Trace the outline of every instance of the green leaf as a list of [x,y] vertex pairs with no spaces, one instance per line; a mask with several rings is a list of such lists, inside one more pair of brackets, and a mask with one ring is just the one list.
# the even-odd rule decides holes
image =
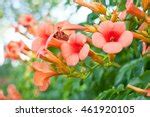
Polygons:
[[98,15],[94,13],[92,13],[88,15],[87,20],[88,24],[90,24],[90,25],[94,24],[94,20],[98,18]]
[[130,79],[137,77],[139,77],[142,73],[143,75],[144,69],[144,62],[142,58],[135,60],[128,63],[123,66],[119,71],[117,76],[116,77],[115,82],[115,86],[117,86],[122,83],[125,84],[129,84],[127,83],[131,80]]
[[140,78],[141,78],[142,82],[147,84],[148,83],[150,82],[150,70],[148,70],[144,72]]

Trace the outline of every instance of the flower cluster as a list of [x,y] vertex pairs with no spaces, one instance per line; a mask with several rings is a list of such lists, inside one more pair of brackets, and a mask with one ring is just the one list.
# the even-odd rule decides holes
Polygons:
[[[34,59],[30,65],[34,73],[34,84],[38,87],[40,91],[46,91],[50,84],[50,77],[56,77],[60,75],[64,75],[67,77],[78,77],[83,78],[88,73],[88,69],[83,66],[83,62],[89,57],[93,64],[104,66],[115,65],[117,67],[121,66],[115,61],[115,57],[121,52],[130,47],[134,39],[142,40],[141,41],[143,44],[143,54],[148,53],[150,49],[149,45],[150,41],[150,38],[148,34],[148,27],[150,24],[150,18],[147,11],[150,7],[150,3],[149,0],[142,0],[143,10],[142,10],[135,5],[132,0],[127,0],[126,7],[125,11],[120,11],[114,10],[111,14],[107,13],[107,8],[102,3],[94,2],[87,2],[83,0],[74,0],[74,2],[81,6],[86,7],[90,9],[95,13],[99,15],[99,23],[91,25],[88,24],[84,25],[73,24],[67,21],[63,21],[56,24],[48,19],[44,20],[38,22],[31,14],[25,14],[20,16],[18,22],[18,26],[20,25],[26,28],[27,30],[34,38],[32,42],[32,48],[30,49],[22,42],[11,42],[5,47],[6,51],[5,57],[20,60],[20,53],[22,53],[29,57]],[[130,30],[126,25],[126,17],[130,14],[140,22],[137,30]],[[55,52],[50,48],[55,47],[59,51]],[[84,69],[85,70],[77,70],[77,67]],[[3,95],[1,91],[1,98]],[[20,32],[18,28],[17,32]],[[98,49],[100,51],[94,51]],[[32,57],[30,53],[31,53],[32,51]]]
[[14,100],[20,100],[21,99],[21,95],[17,90],[15,86],[16,85],[10,84],[7,89],[8,94],[6,97],[1,89],[0,91],[0,100],[11,100],[9,99]]

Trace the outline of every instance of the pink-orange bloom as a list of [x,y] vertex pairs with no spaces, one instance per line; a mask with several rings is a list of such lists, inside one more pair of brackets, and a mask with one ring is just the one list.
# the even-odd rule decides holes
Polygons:
[[15,86],[16,85],[10,84],[7,89],[8,94],[6,97],[1,89],[0,91],[0,100],[18,100],[22,99],[21,95],[17,90]]
[[77,35],[75,33],[73,34],[69,37],[69,38],[68,42],[64,42],[61,46],[61,49],[62,55],[66,61],[67,65],[72,66],[76,65],[79,61],[79,60],[83,60],[87,57],[89,52],[89,48],[90,48],[88,44],[86,43],[87,39],[84,35],[81,34]]
[[37,26],[37,28],[35,38],[37,38],[33,41],[32,46],[32,50],[36,52],[40,51],[45,48],[46,43],[49,37],[53,32],[53,27],[54,29],[53,24],[50,23],[52,22],[44,22],[40,24]]
[[34,62],[32,66],[35,71],[34,78],[34,84],[38,87],[40,91],[46,91],[48,88],[50,84],[50,77],[57,75],[57,73],[53,70],[51,68],[49,64],[45,62],[40,62],[42,63],[38,62]]
[[18,21],[19,23],[20,24],[26,27],[26,26],[30,26],[36,23],[36,21],[34,17],[30,14],[24,14],[20,16]]
[[20,94],[17,90],[15,86],[16,85],[10,84],[12,85],[9,85],[7,89],[8,95],[8,99],[16,100],[20,100],[21,99],[21,95]]
[[7,58],[16,59],[14,60],[19,59],[20,59],[20,54],[22,50],[28,49],[26,45],[21,41],[18,42],[12,41],[8,43],[9,44],[5,46],[6,54],[5,52],[5,57]]
[[78,25],[68,23],[70,22],[64,21],[59,23],[55,25],[51,24],[53,23],[47,22],[43,23],[38,26],[37,31],[36,39],[33,41],[32,46],[32,50],[36,52],[41,51],[43,49],[48,47],[49,46],[54,46],[59,48],[62,42],[67,41],[69,37],[70,34],[74,33],[77,29],[81,30],[85,29],[85,27]]
[[93,45],[99,48],[102,48],[104,52],[108,53],[109,54],[114,54],[119,53],[122,49],[127,47],[131,44],[133,39],[133,35],[130,31],[126,31],[126,27],[124,22],[116,22],[114,23],[110,21],[105,21],[103,22],[99,25],[98,30],[99,32],[94,33],[92,37],[92,41]]

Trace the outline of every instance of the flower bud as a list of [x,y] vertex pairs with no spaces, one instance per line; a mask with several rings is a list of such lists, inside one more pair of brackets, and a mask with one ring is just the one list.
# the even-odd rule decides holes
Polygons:
[[145,11],[150,8],[150,0],[142,0],[143,11],[144,10]]
[[102,15],[99,17],[99,18],[101,22],[106,21],[107,21],[106,17]]
[[134,3],[130,2],[130,3],[126,5],[127,9],[127,13],[128,13],[135,16],[140,19],[145,19],[145,15],[146,16],[144,12],[134,5]]
[[93,12],[103,14],[105,15],[106,13],[106,8],[103,4],[96,2],[86,2],[83,0],[74,0],[74,2],[82,6],[84,6],[92,10]]
[[105,15],[106,13],[106,7],[100,3],[94,2],[92,2],[88,4],[92,4],[88,6],[91,6],[89,7],[92,11],[96,13],[100,13]]
[[86,30],[84,31],[91,32],[97,32],[97,31],[96,27],[88,25],[84,26],[86,27]]
[[143,22],[138,29],[139,31],[143,31],[147,29],[148,28],[148,24],[145,22]]
[[111,19],[112,22],[116,22],[118,17],[118,12],[115,10],[114,9]]

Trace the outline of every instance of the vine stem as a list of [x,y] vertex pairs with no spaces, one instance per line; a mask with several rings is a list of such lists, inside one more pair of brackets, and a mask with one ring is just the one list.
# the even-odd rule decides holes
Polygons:
[[150,43],[150,39],[145,37],[145,36],[142,35],[138,33],[134,32],[133,33],[134,38],[136,38],[142,40],[143,42]]
[[100,64],[104,64],[103,58],[102,57],[97,55],[93,50],[90,50],[89,55],[94,61]]
[[143,89],[136,87],[132,85],[128,84],[127,87],[127,88],[132,90],[140,94],[145,95],[148,93]]

